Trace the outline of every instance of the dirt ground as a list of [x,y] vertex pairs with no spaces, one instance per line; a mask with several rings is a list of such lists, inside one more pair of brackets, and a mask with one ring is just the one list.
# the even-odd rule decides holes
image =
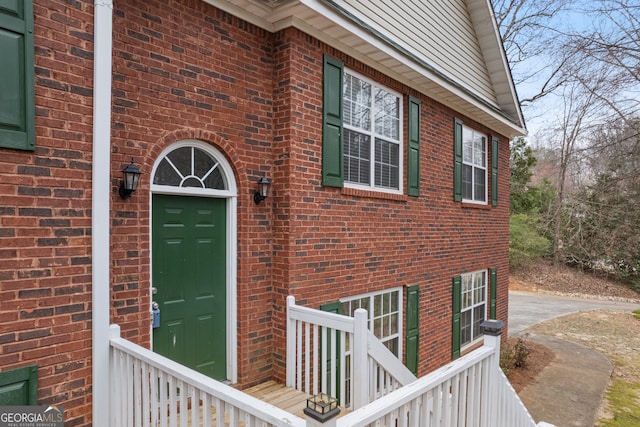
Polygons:
[[[578,313],[550,320],[537,325],[529,330],[534,333],[544,334],[571,341],[596,349],[608,357],[614,366],[612,380],[619,379],[632,383],[640,383],[640,360],[638,353],[640,346],[640,319],[636,319],[631,312],[602,311]],[[510,290],[516,290],[578,296],[582,297],[634,301],[640,301],[640,294],[618,283],[586,273],[577,272],[565,267],[556,267],[546,263],[513,272],[510,278]],[[538,373],[553,359],[554,355],[549,349],[525,340],[525,344],[530,347],[527,366],[522,369],[517,368],[508,370],[507,375],[515,389],[519,391],[535,378]],[[606,397],[600,409],[600,419],[612,418]],[[517,338],[513,338],[503,345],[503,349],[514,346]]]

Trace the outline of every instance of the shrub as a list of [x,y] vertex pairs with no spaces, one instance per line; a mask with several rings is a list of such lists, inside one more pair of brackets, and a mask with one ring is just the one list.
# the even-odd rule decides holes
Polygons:
[[512,348],[505,348],[501,351],[500,358],[500,364],[501,368],[505,374],[509,372],[509,370],[517,368],[526,368],[528,361],[528,357],[531,353],[531,349],[522,338],[518,338],[517,342],[514,344]]
[[539,233],[532,218],[526,214],[515,214],[510,217],[510,232],[509,263],[512,268],[519,267],[525,265],[531,261],[549,254],[551,247],[550,241]]

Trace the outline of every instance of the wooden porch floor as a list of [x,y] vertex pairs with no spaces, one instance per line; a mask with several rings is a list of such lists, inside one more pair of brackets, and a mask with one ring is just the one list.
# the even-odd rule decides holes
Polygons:
[[[243,390],[243,392],[304,419],[306,417],[303,410],[306,406],[306,400],[311,396],[299,391],[285,386],[274,381],[268,381],[250,388]],[[212,417],[212,425],[216,425],[216,417],[215,408],[212,408],[213,412]],[[190,406],[188,411],[189,425],[191,425],[192,411]],[[341,411],[338,417],[342,416],[350,412],[340,407]],[[180,412],[177,413],[178,425],[180,422]],[[225,417],[225,425],[229,425],[228,417]],[[200,420],[200,426],[202,426],[202,420]]]
[[304,419],[305,417],[303,410],[306,406],[306,401],[310,396],[303,392],[294,389],[273,381],[268,381],[243,391],[248,394],[263,401],[293,414]]

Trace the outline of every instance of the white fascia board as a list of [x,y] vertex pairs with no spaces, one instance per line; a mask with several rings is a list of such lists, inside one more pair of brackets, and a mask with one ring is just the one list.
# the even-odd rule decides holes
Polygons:
[[[496,91],[496,95],[501,105],[512,104],[518,119],[526,133],[524,117],[521,110],[517,93],[511,72],[510,66],[503,46],[499,28],[497,22],[491,1],[489,0],[472,0],[468,2],[472,20],[481,45],[481,49],[489,53],[485,54],[485,58],[490,57],[496,59],[496,63],[486,62],[492,76],[497,75],[499,81],[493,80],[494,88],[499,87]],[[491,23],[491,30],[488,30],[487,21]]]

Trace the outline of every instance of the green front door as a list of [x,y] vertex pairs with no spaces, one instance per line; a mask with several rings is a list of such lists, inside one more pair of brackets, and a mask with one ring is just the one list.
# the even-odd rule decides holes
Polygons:
[[216,379],[226,379],[226,199],[221,199],[163,195],[153,195],[152,220],[152,280],[156,293],[152,299],[158,303],[160,311],[160,326],[153,329],[153,351]]

